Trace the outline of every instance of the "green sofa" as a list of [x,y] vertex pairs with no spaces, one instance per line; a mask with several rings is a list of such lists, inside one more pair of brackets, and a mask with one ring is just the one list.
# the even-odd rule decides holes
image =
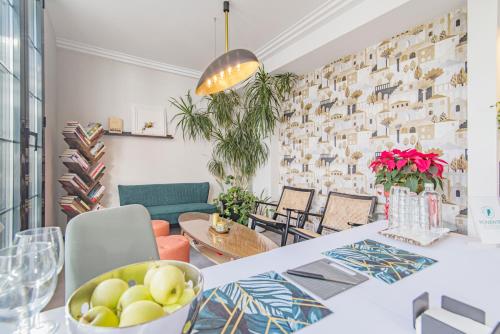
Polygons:
[[188,212],[194,212],[215,213],[217,210],[215,205],[207,203],[209,191],[209,182],[202,183],[188,183],[166,184],[134,185],[118,185],[120,205],[140,204],[146,207],[150,214],[152,219],[168,220],[172,225],[178,224],[178,218],[180,214]]

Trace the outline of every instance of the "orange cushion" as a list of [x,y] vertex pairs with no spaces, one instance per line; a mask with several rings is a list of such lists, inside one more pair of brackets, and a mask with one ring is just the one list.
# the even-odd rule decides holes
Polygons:
[[168,236],[170,231],[169,222],[165,220],[151,220],[151,222],[155,237],[166,236]]
[[190,246],[189,242],[187,238],[181,235],[173,235],[169,236],[161,236],[156,238],[157,245],[160,259],[163,260],[176,260],[185,262],[189,262],[190,250]]

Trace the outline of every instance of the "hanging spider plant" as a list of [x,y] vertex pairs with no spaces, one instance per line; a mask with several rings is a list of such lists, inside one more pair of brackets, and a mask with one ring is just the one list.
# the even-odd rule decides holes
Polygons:
[[269,149],[264,140],[271,136],[275,129],[277,121],[280,117],[281,103],[290,92],[297,78],[296,74],[288,73],[273,75],[266,72],[261,66],[253,77],[238,91],[230,90],[210,95],[195,104],[189,91],[185,97],[171,98],[170,102],[179,111],[172,120],[177,120],[177,128],[182,130],[184,139],[212,141],[213,145],[212,156],[208,164],[208,169],[220,183],[227,175],[234,175],[237,185],[246,188],[259,167],[263,165],[268,160]]

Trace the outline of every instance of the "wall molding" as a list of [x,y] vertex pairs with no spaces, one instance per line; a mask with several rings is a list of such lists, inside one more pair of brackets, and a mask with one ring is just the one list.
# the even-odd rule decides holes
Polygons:
[[156,70],[178,75],[197,79],[201,77],[201,71],[179,66],[169,64],[131,55],[117,51],[102,48],[62,38],[57,38],[56,43],[57,47],[74,51],[88,54],[105,58],[125,63],[131,64]]
[[255,52],[259,59],[269,58],[275,53],[280,50],[286,45],[291,43],[312,30],[326,23],[326,21],[338,16],[347,10],[361,3],[364,0],[328,0],[308,14],[303,17],[291,26],[266,43]]

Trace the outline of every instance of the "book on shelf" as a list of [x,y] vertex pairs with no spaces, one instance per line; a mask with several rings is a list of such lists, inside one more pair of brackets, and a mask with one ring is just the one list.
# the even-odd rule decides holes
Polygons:
[[82,200],[77,196],[64,196],[60,198],[59,203],[63,210],[68,213],[72,215],[77,215],[91,210],[91,208]]
[[94,168],[89,171],[88,175],[94,180],[96,180],[104,171],[106,167],[105,166],[103,162],[99,162]]
[[87,197],[89,198],[92,203],[97,203],[98,200],[104,192],[105,188],[106,187],[99,183],[96,186],[88,192]]
[[74,121],[66,122],[66,125],[63,130],[63,135],[67,138],[80,140],[78,141],[82,142],[86,146],[90,146],[93,142],[93,141],[99,137],[104,133],[104,129],[100,123],[91,123],[85,128],[79,123]]
[[89,187],[77,174],[73,173],[67,173],[65,174],[59,178],[60,183],[64,185],[68,186],[71,188],[75,188],[79,190],[84,193],[86,193],[89,191]]
[[89,162],[80,154],[78,150],[74,149],[65,149],[63,153],[60,156],[63,162],[73,163],[77,163],[84,171],[88,170],[90,166]]
[[98,137],[105,132],[101,124],[99,123],[90,123],[85,129],[87,135],[91,141]]
[[104,151],[105,147],[103,142],[102,141],[98,141],[90,150],[90,154],[94,157],[96,157],[98,156]]

